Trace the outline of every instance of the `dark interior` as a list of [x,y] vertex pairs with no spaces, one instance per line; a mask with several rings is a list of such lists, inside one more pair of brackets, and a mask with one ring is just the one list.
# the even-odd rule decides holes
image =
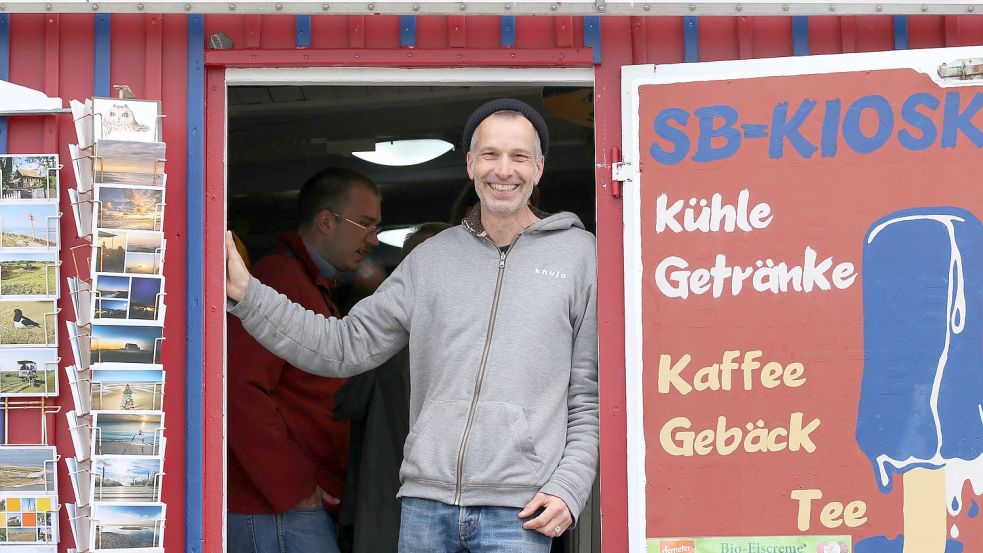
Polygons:
[[[571,211],[579,215],[588,230],[594,231],[593,129],[589,127],[591,89],[532,86],[487,87],[435,86],[254,86],[229,88],[228,175],[228,209],[230,226],[241,236],[254,260],[275,246],[277,234],[295,227],[296,192],[309,175],[327,166],[343,166],[357,171],[376,181],[383,193],[383,228],[401,227],[429,221],[450,221],[452,209],[464,187],[471,186],[465,170],[465,150],[461,146],[463,125],[472,111],[487,100],[505,96],[518,98],[537,108],[547,120],[551,137],[541,189],[540,207],[548,212]],[[375,141],[434,137],[453,143],[455,149],[429,162],[409,167],[391,167],[373,164],[351,156],[352,151],[373,150]],[[371,255],[389,269],[399,260],[397,248],[381,245]]]

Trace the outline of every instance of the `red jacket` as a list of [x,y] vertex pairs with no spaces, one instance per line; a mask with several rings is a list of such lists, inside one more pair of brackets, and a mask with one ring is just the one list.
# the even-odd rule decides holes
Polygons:
[[[261,346],[246,333],[237,317],[228,316],[228,510],[235,513],[264,514],[284,512],[309,496],[317,485],[336,498],[340,496],[348,457],[349,427],[347,421],[333,420],[334,394],[346,381],[310,375],[290,365]],[[297,234],[289,233],[283,236],[278,250],[258,260],[250,269],[257,279],[316,313],[337,316],[339,312],[328,296],[331,285],[320,273]]]

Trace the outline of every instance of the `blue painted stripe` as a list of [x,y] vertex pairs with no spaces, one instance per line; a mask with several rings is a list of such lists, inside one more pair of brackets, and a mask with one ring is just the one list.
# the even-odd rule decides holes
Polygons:
[[516,20],[515,16],[500,16],[500,47],[514,47],[516,44]]
[[894,37],[894,48],[897,50],[904,50],[909,48],[908,43],[908,39],[909,35],[908,30],[908,21],[907,16],[901,15],[897,15],[893,17]]
[[593,48],[593,62],[596,66],[602,63],[602,52],[601,29],[600,16],[584,16],[584,46]]
[[94,62],[94,86],[93,95],[97,97],[110,97],[110,68],[111,46],[111,14],[98,14],[95,19]]
[[792,16],[792,37],[793,55],[798,56],[802,56],[809,55],[809,33],[808,16]]
[[204,15],[189,15],[188,27],[187,152],[187,206],[186,239],[187,252],[186,351],[186,505],[185,509],[186,549],[189,553],[202,553],[203,430],[203,389],[204,309],[203,305],[204,283],[204,249],[203,240],[204,224],[205,172],[204,119],[205,95],[204,46],[205,40]]
[[684,26],[684,62],[699,62],[699,56],[698,18],[694,16],[685,16],[683,24]]
[[296,35],[296,48],[311,48],[311,15],[298,15],[296,18],[296,27],[295,31]]
[[416,47],[416,16],[400,16],[400,47]]
[[[10,27],[10,23],[9,14],[0,14],[0,80],[9,81]],[[5,154],[8,150],[8,122],[7,117],[0,117],[0,154]],[[0,425],[3,424],[2,414],[0,414]],[[2,443],[2,435],[0,435],[0,443]]]

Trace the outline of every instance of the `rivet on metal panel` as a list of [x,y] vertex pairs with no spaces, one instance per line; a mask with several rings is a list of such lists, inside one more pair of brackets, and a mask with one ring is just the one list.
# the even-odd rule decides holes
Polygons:
[[737,12],[738,11],[739,12],[743,10],[743,5],[741,4],[737,4],[735,8]]
[[375,4],[371,3],[369,5],[368,3],[367,9],[370,11],[374,11],[375,9]]
[[93,11],[97,11],[99,9],[99,5],[97,4],[92,4],[92,9]]
[[505,7],[506,10],[511,10],[512,8],[512,4],[510,3],[506,3],[504,7]]
[[600,4],[596,5],[596,10],[599,12],[605,12],[606,10],[606,6],[603,4]]
[[236,5],[235,3],[231,3],[228,5],[228,9],[231,11],[237,10],[236,9]]
[[185,4],[184,6],[184,10],[186,11],[190,11],[192,8],[191,4]]
[[418,4],[413,4],[412,9],[414,11],[419,11],[420,9],[420,5]]
[[968,12],[973,12],[975,11],[975,7],[973,6],[968,6],[967,9]]
[[832,12],[836,11],[836,6],[834,5],[829,5],[829,11]]
[[467,5],[465,3],[461,3],[459,6],[459,10],[463,11],[467,9]]
[[923,12],[927,12],[928,10],[928,6],[924,4],[921,7],[921,11]]
[[787,12],[788,10],[789,12],[790,8],[789,4],[783,4],[782,9]]
[[875,6],[875,10],[878,12],[882,12],[883,10],[883,9],[882,5],[879,4]]
[[328,11],[329,9],[329,4],[325,3],[321,6],[322,11]]
[[649,4],[645,4],[644,6],[643,4],[643,10],[646,11],[650,11],[651,7]]
[[558,5],[554,3],[553,5],[552,3],[550,7],[551,11],[555,11],[558,9]]
[[283,8],[283,4],[281,3],[277,3],[275,7],[277,9],[275,10],[281,11]]
[[696,10],[696,6],[694,4],[690,4],[688,7],[689,11],[691,11],[691,12]]
[[53,7],[51,3],[46,3],[45,5],[45,9],[49,11],[52,10]]
[[146,8],[145,7],[143,3],[138,3],[136,7],[137,7],[137,10],[142,11]]

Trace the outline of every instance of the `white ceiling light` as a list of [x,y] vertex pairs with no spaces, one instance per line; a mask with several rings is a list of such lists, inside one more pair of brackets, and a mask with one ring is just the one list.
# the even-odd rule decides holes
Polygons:
[[408,140],[397,140],[375,143],[375,151],[351,152],[354,156],[372,163],[390,166],[407,166],[420,164],[436,158],[453,149],[453,145],[443,140],[433,139],[410,139]]
[[378,233],[378,240],[383,243],[399,248],[402,248],[406,238],[416,230],[416,226],[408,226],[410,227],[394,228],[385,230]]

